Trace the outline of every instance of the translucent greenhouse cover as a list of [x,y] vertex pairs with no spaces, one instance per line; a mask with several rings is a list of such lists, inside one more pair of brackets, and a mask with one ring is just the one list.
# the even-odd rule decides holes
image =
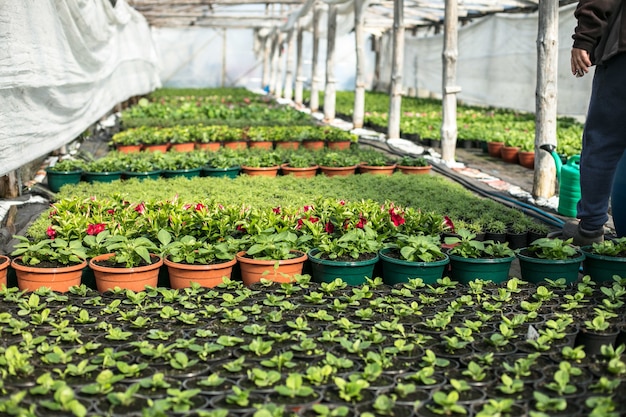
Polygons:
[[157,52],[146,19],[122,0],[118,0],[114,7],[109,0],[48,0],[26,1],[0,1],[0,95],[2,102],[0,109],[0,176],[7,173],[70,142],[119,103],[133,96],[147,93],[160,86]]

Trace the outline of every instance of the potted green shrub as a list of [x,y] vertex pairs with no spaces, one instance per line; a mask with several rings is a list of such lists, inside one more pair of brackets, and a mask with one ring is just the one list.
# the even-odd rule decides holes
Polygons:
[[442,251],[439,236],[423,235],[413,235],[397,234],[393,239],[385,244],[385,248],[380,250],[379,255],[381,259],[384,283],[391,285],[407,282],[414,278],[420,278],[427,284],[433,284],[442,277],[445,268],[449,263],[449,256]]
[[600,283],[612,281],[614,276],[626,277],[626,237],[621,237],[612,240],[608,240],[588,246],[584,246],[580,248],[585,257],[583,261],[583,273],[590,276],[595,282]]
[[565,240],[558,238],[541,238],[534,241],[526,248],[517,251],[516,255],[519,260],[520,264],[522,279],[536,284],[546,280],[556,280],[563,277],[567,283],[572,283],[577,280],[581,264],[585,258],[585,254],[572,245],[572,239]]
[[78,184],[81,180],[85,165],[85,161],[74,159],[63,159],[46,168],[46,174],[48,187],[52,192],[56,192],[60,191],[61,187],[67,184]]
[[207,161],[202,170],[202,176],[221,177],[234,178],[240,173],[241,169],[242,156],[240,152],[225,148],[209,156]]
[[287,162],[281,165],[281,172],[285,175],[293,175],[297,177],[313,177],[317,174],[318,166],[312,154],[308,152],[292,152],[287,158]]
[[422,157],[414,157],[407,155],[401,158],[397,163],[397,169],[404,174],[411,174],[416,175],[423,174],[427,174],[431,171],[432,165],[426,158]]
[[348,151],[328,151],[319,155],[317,162],[322,173],[328,176],[345,176],[355,174],[357,168],[360,161],[360,157],[352,152]]
[[73,286],[80,285],[83,270],[87,265],[85,248],[80,240],[68,240],[53,236],[56,232],[49,228],[48,235],[54,237],[33,242],[24,236],[14,235],[13,237],[18,240],[11,255],[15,257],[11,262],[11,266],[15,270],[19,289],[23,291],[31,291],[46,287],[54,291],[67,292]]
[[362,152],[360,156],[361,162],[359,166],[359,173],[364,174],[369,173],[379,175],[385,175],[389,176],[392,175],[396,167],[396,163],[395,159],[377,151],[373,151],[369,152]]
[[84,168],[83,177],[84,180],[90,183],[99,182],[110,182],[121,179],[123,170],[126,168],[126,164],[123,159],[119,157],[119,155],[115,153],[110,153],[105,157],[92,161],[86,163]]
[[280,153],[273,151],[265,151],[261,152],[251,152],[246,156],[245,156],[241,166],[242,173],[252,176],[264,176],[273,177],[277,176],[280,166],[283,161]]
[[451,270],[451,278],[462,283],[467,284],[477,279],[501,283],[507,280],[511,264],[515,257],[515,252],[509,248],[507,242],[495,242],[491,240],[480,241],[475,239],[476,235],[464,229],[460,229],[456,231],[457,236],[450,236],[445,238],[445,243],[451,246],[447,253],[450,258]]

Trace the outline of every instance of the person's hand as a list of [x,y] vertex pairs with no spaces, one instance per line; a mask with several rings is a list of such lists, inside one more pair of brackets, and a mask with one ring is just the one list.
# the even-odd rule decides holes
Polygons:
[[589,68],[592,64],[589,55],[589,53],[585,50],[577,48],[572,48],[571,55],[571,70],[573,75],[577,77],[581,77],[589,72]]

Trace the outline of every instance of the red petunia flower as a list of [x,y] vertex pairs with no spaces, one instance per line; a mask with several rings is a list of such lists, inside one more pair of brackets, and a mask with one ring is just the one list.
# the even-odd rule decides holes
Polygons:
[[50,239],[54,239],[56,236],[56,232],[53,228],[51,224],[47,229],[46,232],[47,235]]
[[311,223],[315,223],[319,221],[319,218],[317,218],[312,216],[308,219]]
[[279,205],[278,207],[275,207],[271,210],[276,214],[280,214],[281,212],[281,208]]
[[328,234],[332,234],[334,231],[334,226],[331,222],[327,222],[325,225],[325,230]]
[[191,206],[191,204],[186,204],[183,206],[183,210],[188,210]]
[[342,207],[343,206],[346,204],[345,200],[340,200],[339,203]]
[[304,211],[305,212],[309,212],[307,211],[313,210],[314,207],[311,205],[306,205],[303,207]]
[[98,224],[89,224],[87,228],[87,234],[90,235],[97,235],[106,229],[106,225],[104,223],[100,223]]
[[455,230],[454,224],[448,216],[444,216],[444,226],[452,232],[456,231]]
[[137,212],[141,214],[143,214],[145,211],[145,206],[143,202],[139,204],[133,209]]
[[115,210],[113,209],[108,209],[107,212],[109,215],[113,215],[115,212]]
[[240,231],[244,233],[247,233],[247,230],[243,227],[241,226],[243,225],[237,225],[236,228],[237,231]]
[[195,207],[196,212],[197,211],[201,211],[205,209],[206,207],[205,205],[201,203],[197,203]]
[[393,223],[395,227],[397,227],[404,224],[405,220],[403,216],[397,213],[396,212],[395,208],[391,208],[389,211],[392,222]]
[[367,221],[364,217],[360,217],[359,220],[359,222],[354,226],[357,228],[363,229]]

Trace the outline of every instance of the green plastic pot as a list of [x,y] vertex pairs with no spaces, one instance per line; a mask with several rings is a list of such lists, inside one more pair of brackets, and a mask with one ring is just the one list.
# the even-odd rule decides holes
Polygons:
[[156,171],[140,172],[128,171],[124,171],[122,177],[124,179],[137,178],[141,180],[150,179],[158,179],[161,175],[161,170],[154,170]]
[[164,170],[162,172],[162,176],[166,178],[177,178],[175,177],[189,178],[200,177],[201,168],[193,168],[191,169]]
[[556,260],[537,258],[529,255],[526,250],[522,250],[516,254],[520,262],[521,278],[525,281],[538,284],[548,279],[553,280],[564,278],[568,284],[575,282],[578,278],[581,264],[586,257],[581,251],[577,257],[564,260]]
[[445,258],[441,260],[432,262],[408,261],[388,256],[388,253],[393,249],[386,248],[378,252],[382,266],[383,282],[389,285],[409,282],[409,279],[420,278],[427,284],[435,284],[443,275],[445,268],[450,262],[448,255],[444,254]]
[[315,258],[315,255],[319,253],[319,249],[313,248],[307,254],[310,262],[313,281],[320,283],[323,282],[331,282],[338,278],[340,278],[348,284],[356,286],[361,285],[366,283],[366,278],[372,278],[374,268],[379,259],[378,253],[373,259],[361,261],[338,261]]
[[81,179],[83,171],[82,170],[68,171],[57,171],[51,170],[48,168],[46,169],[47,177],[47,181],[48,187],[51,191],[55,193],[60,191],[61,187],[68,184],[78,184]]
[[586,246],[581,248],[582,253],[586,256],[583,261],[583,274],[588,275],[596,282],[601,282],[612,281],[614,274],[624,279],[626,276],[626,257],[609,256],[596,254],[591,252],[591,246]]
[[120,180],[122,176],[122,171],[114,171],[110,172],[83,172],[83,179],[87,182],[91,183],[98,182],[106,182],[104,183],[112,182],[116,180]]
[[219,177],[236,178],[239,174],[242,169],[238,166],[227,168],[221,168],[203,167],[201,171],[202,176],[207,177],[207,176],[212,177]]
[[467,284],[478,279],[487,281],[491,281],[498,284],[508,280],[510,268],[515,256],[500,258],[467,258],[452,254],[448,254],[450,259],[451,273],[451,279],[463,284]]

